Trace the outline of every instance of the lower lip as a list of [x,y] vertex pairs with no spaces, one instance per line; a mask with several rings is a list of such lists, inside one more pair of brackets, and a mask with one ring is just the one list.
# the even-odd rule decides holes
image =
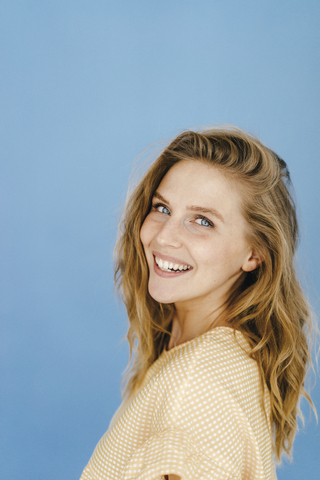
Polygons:
[[157,275],[161,277],[167,278],[171,278],[178,277],[187,273],[190,272],[191,268],[189,270],[185,270],[179,271],[179,273],[170,272],[166,272],[160,269],[156,263],[154,257],[154,270]]

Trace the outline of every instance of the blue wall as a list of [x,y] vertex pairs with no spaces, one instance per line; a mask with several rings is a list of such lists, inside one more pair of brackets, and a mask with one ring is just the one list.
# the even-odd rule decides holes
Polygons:
[[[318,247],[320,207],[319,170],[319,1],[251,0],[164,0],[160,1],[60,0],[34,1],[2,0],[0,4],[0,105],[1,127],[0,158],[1,166],[0,185],[1,380],[1,479],[49,480],[78,478],[120,401],[120,378],[128,357],[127,345],[120,340],[126,332],[127,322],[123,306],[113,296],[112,252],[120,213],[134,159],[150,144],[173,136],[182,129],[220,122],[234,124],[256,134],[288,162],[299,201],[302,233],[299,264],[305,286],[316,311],[319,304],[316,292],[320,285]],[[320,430],[304,403],[306,425],[297,436],[292,464],[278,470],[279,480],[319,479]],[[313,392],[320,409],[318,385]]]

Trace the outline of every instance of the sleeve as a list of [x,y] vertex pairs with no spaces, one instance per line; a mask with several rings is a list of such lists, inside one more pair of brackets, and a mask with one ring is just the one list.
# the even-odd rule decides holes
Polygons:
[[88,465],[87,465],[83,471],[81,476],[80,479],[81,480],[95,480],[95,479],[92,475],[90,471],[90,469]]
[[127,464],[121,477],[121,480],[158,480],[162,479],[164,475],[173,474],[180,476],[182,480],[223,480],[239,478],[230,475],[222,466],[218,464],[203,451],[196,446],[190,437],[185,431],[174,428],[169,428],[151,436],[144,444],[137,449]]
[[[251,425],[233,390],[230,389],[231,375],[226,373],[220,364],[219,369],[223,374],[223,381],[218,376],[218,368],[214,365],[208,368],[211,359],[204,356],[189,375],[182,392],[169,395],[174,389],[174,384],[179,384],[179,375],[175,375],[172,368],[171,389],[168,384],[166,390],[168,395],[155,411],[152,423],[154,427],[153,434],[135,450],[122,473],[121,480],[160,480],[163,475],[174,474],[181,477],[181,480],[260,480],[265,478],[260,451]],[[250,396],[250,391],[240,385],[246,394]]]

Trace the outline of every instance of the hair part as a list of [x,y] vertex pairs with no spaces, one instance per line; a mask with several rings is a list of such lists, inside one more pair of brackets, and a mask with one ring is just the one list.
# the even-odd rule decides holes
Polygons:
[[290,193],[291,184],[288,169],[284,161],[252,135],[235,128],[211,128],[200,132],[186,131],[175,138],[150,167],[128,200],[120,227],[120,234],[115,251],[115,280],[127,309],[130,324],[127,336],[130,348],[130,369],[126,377],[127,382],[125,391],[127,395],[133,394],[141,384],[148,368],[160,355],[170,335],[170,328],[174,313],[174,304],[159,304],[148,294],[148,268],[140,238],[141,227],[150,210],[153,196],[163,178],[173,165],[184,160],[200,161],[213,166],[237,183],[242,193],[242,212],[249,227],[248,239],[252,247],[262,259],[258,268],[252,272],[245,273],[232,291],[226,306],[230,323],[235,330],[240,330],[251,345],[251,356],[257,360],[263,382],[270,392],[271,408],[275,455],[278,460],[284,451],[290,456],[297,425],[297,416],[301,414],[299,410],[299,399],[301,394],[313,405],[304,387],[305,374],[311,361],[308,341],[311,325],[311,314],[297,277],[294,265],[294,260],[299,234],[294,202]]

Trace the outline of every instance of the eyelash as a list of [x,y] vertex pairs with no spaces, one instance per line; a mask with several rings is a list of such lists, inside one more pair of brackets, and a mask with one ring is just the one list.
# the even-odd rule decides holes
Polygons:
[[[214,227],[214,225],[209,219],[204,216],[200,215],[198,215],[194,218],[204,220],[210,224],[208,225],[201,225],[207,228],[210,227]],[[161,203],[155,203],[157,204],[152,204],[152,208],[153,210],[157,210],[159,207],[163,207],[169,210],[167,206]],[[162,213],[164,212],[160,212],[158,213]]]

